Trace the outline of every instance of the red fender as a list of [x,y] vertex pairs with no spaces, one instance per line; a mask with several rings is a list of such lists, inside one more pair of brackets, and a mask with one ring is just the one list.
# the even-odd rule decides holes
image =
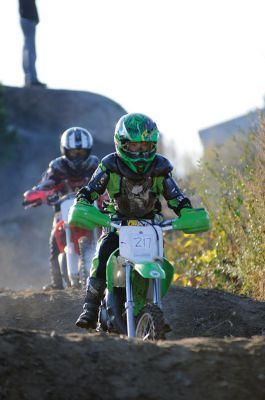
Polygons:
[[71,239],[74,244],[75,251],[78,255],[79,253],[79,251],[78,242],[81,237],[87,237],[91,242],[92,238],[92,231],[86,229],[80,228],[73,226],[70,227],[71,233]]

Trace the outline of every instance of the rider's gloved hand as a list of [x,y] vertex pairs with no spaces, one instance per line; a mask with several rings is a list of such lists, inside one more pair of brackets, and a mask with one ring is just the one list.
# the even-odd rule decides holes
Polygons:
[[76,202],[85,201],[91,203],[91,199],[89,190],[85,187],[83,187],[77,192],[76,197]]
[[54,194],[47,197],[47,204],[50,205],[54,205],[58,202],[59,198],[59,195],[58,194]]
[[191,203],[189,199],[185,197],[186,198],[184,198],[180,201],[178,205],[174,210],[177,215],[180,216],[181,213],[180,213],[182,209],[187,208],[192,208],[192,207]]

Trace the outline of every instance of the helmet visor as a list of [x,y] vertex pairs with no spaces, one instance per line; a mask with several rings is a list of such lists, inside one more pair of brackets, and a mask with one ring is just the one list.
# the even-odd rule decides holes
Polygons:
[[154,142],[131,142],[127,141],[123,146],[123,149],[128,153],[129,153],[132,158],[145,157],[147,156],[148,158],[149,153],[150,153],[156,150],[156,143]]
[[67,157],[71,160],[82,159],[86,159],[89,155],[89,151],[88,149],[80,148],[81,149],[76,148],[74,149],[67,149],[66,154]]

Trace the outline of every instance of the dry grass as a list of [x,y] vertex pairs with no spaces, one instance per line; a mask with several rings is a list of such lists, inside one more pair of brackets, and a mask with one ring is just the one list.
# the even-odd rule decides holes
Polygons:
[[259,131],[244,137],[231,140],[219,149],[212,149],[208,151],[201,163],[200,169],[189,176],[186,183],[189,192],[193,193],[195,206],[205,206],[210,213],[212,225],[211,232],[199,236],[191,235],[173,235],[166,245],[168,258],[174,260],[173,254],[178,254],[175,264],[179,277],[178,281],[185,285],[205,287],[214,287],[248,295],[260,299],[265,299],[265,201],[265,120],[261,118]]

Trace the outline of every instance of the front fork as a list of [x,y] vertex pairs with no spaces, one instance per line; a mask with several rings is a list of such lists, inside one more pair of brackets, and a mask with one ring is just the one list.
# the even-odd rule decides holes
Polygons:
[[127,334],[129,338],[135,337],[135,328],[134,309],[134,305],[132,289],[131,276],[132,266],[127,260],[125,264],[126,284],[126,301],[125,305],[127,320]]
[[159,307],[161,309],[162,309],[161,294],[161,283],[160,279],[157,278],[152,280],[153,286],[153,303]]
[[64,224],[65,231],[66,237],[66,254],[67,266],[68,276],[72,287],[78,287],[79,279],[79,273],[78,269],[79,255],[75,252],[75,248],[74,244],[71,240],[71,234],[70,225],[66,224]]

